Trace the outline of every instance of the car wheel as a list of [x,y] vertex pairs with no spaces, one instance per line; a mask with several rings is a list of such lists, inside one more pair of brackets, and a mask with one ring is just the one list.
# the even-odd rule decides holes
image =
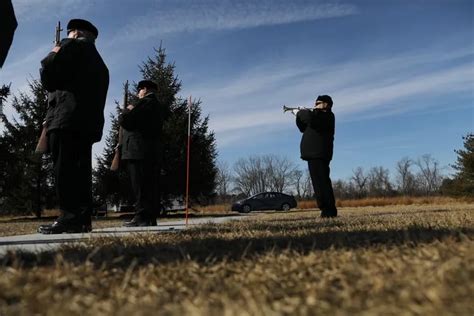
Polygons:
[[244,206],[243,204],[242,211],[244,213],[248,213],[252,210],[251,209],[250,205],[246,204]]
[[288,203],[284,203],[283,205],[282,203],[281,210],[285,211],[289,211],[290,209],[290,205]]

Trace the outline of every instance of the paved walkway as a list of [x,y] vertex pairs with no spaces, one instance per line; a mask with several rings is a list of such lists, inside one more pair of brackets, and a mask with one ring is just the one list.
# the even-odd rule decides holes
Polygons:
[[32,252],[40,252],[52,250],[58,248],[65,243],[72,242],[81,242],[92,238],[103,237],[120,237],[140,233],[152,233],[173,232],[183,230],[190,227],[211,223],[221,223],[234,220],[240,220],[250,215],[235,215],[237,216],[195,218],[189,219],[187,228],[184,219],[176,221],[159,222],[157,226],[145,227],[115,227],[96,229],[89,233],[62,234],[48,235],[40,234],[18,235],[14,236],[0,237],[0,257],[4,255],[9,250]]

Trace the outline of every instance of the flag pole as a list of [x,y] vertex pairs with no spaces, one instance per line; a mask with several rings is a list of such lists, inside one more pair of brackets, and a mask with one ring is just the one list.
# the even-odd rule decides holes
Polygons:
[[189,177],[190,171],[190,154],[191,132],[191,104],[192,106],[191,96],[189,96],[188,105],[188,130],[187,151],[187,162],[186,183],[186,206],[185,215],[186,221],[185,219],[186,226],[188,225],[189,207],[189,183],[190,175]]

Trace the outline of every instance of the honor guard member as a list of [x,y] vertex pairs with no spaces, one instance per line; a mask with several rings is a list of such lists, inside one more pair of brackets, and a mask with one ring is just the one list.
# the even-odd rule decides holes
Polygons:
[[299,130],[303,133],[300,146],[301,158],[307,161],[312,182],[316,198],[317,204],[321,211],[321,217],[337,217],[337,212],[332,185],[330,177],[330,169],[329,165],[333,155],[333,147],[335,127],[335,117],[332,111],[333,102],[331,97],[327,95],[319,95],[316,100],[314,109],[307,109],[299,110],[296,114],[296,123]]
[[48,108],[46,118],[48,145],[53,160],[56,190],[61,214],[52,225],[43,225],[37,230],[41,233],[47,234],[87,232],[92,230],[91,221],[92,205],[91,174],[92,170],[91,161],[92,144],[101,140],[104,122],[104,109],[109,82],[109,72],[95,45],[95,41],[98,36],[98,30],[91,22],[80,19],[71,19],[67,26],[68,37],[60,42],[41,62],[40,76],[42,84],[48,91]]
[[124,226],[155,226],[157,217],[161,206],[160,202],[161,194],[159,177],[161,172],[161,162],[162,152],[161,140],[162,128],[165,117],[165,106],[159,102],[156,95],[157,89],[157,85],[153,81],[147,80],[139,81],[138,88],[138,101],[133,105],[128,105],[119,118],[119,123],[123,129],[123,134],[121,148],[121,158],[125,163],[129,174],[133,192],[135,199],[135,215],[131,221],[124,223]]

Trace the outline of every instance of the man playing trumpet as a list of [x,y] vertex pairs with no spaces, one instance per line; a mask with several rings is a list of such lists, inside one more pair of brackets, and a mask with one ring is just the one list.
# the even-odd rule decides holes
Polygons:
[[291,110],[296,116],[296,122],[298,129],[303,133],[300,145],[301,158],[307,161],[312,182],[316,198],[317,204],[321,211],[321,217],[337,217],[337,212],[330,174],[330,169],[329,165],[333,155],[333,148],[335,125],[335,117],[331,109],[333,104],[332,98],[327,95],[319,95],[316,100],[314,109],[296,108]]

